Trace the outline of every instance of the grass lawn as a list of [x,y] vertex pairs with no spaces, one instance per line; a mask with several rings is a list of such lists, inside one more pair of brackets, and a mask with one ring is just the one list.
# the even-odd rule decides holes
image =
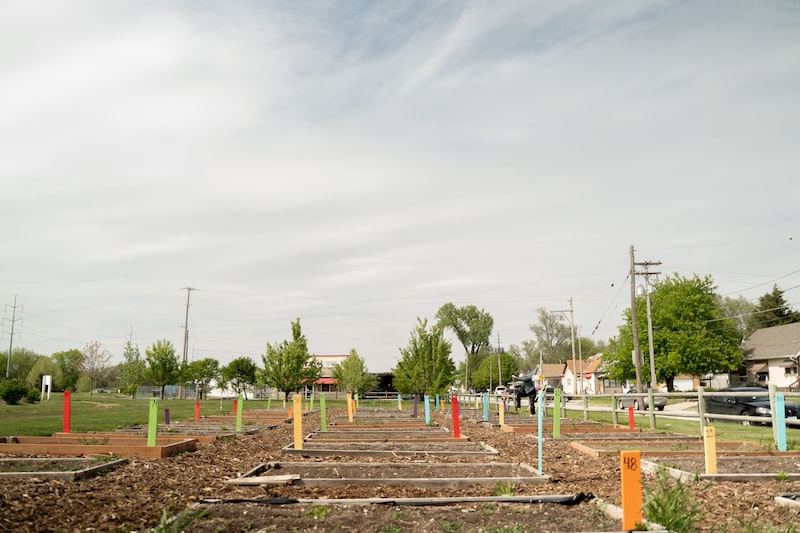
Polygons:
[[[133,399],[113,394],[95,394],[91,396],[87,393],[72,393],[71,398],[70,415],[70,431],[75,433],[94,431],[112,431],[121,428],[148,423],[150,399]],[[23,403],[13,406],[0,402],[0,436],[48,436],[63,430],[63,393],[52,393],[49,401],[43,400],[37,403]],[[158,400],[158,423],[163,423],[165,419],[165,409],[169,409],[171,422],[195,417],[195,399],[179,400]],[[233,400],[201,400],[201,415],[233,414]],[[268,400],[246,400],[244,410],[267,409]],[[326,407],[344,407],[344,400],[326,400]],[[283,409],[283,402],[279,400],[272,400],[271,405],[272,410]],[[317,399],[315,409],[319,408]]]

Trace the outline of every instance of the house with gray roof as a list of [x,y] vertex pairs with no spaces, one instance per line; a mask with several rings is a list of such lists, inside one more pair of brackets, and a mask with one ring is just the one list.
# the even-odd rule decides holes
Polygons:
[[742,342],[745,358],[746,380],[763,384],[774,384],[779,390],[790,391],[800,390],[800,322],[759,329],[752,333],[750,337]]

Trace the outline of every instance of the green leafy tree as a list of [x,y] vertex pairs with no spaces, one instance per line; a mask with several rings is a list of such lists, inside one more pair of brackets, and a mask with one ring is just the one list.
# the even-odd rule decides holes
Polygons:
[[227,383],[239,394],[243,394],[245,399],[247,399],[246,393],[248,388],[253,386],[256,382],[258,369],[255,363],[248,357],[243,356],[234,359],[227,365],[221,368],[222,379]]
[[11,378],[0,381],[0,398],[9,405],[17,405],[28,393],[28,387],[21,379],[15,378]]
[[181,365],[172,343],[164,339],[157,341],[146,350],[146,360],[147,366],[144,377],[154,385],[160,387],[160,398],[164,398],[165,386],[177,383],[181,378]]
[[549,312],[544,308],[537,308],[537,322],[528,327],[535,337],[532,349],[534,356],[533,362],[535,367],[539,362],[539,354],[541,353],[543,362],[547,364],[564,362],[571,358],[572,352],[572,331],[569,323],[562,313]]
[[425,395],[445,394],[455,377],[455,365],[450,355],[452,347],[451,343],[444,339],[444,326],[440,323],[435,324],[429,330],[427,319],[423,320],[418,318],[416,327],[412,331],[406,348],[400,349],[401,357],[394,371],[394,385],[401,393]]
[[266,352],[262,357],[264,368],[261,375],[261,381],[269,387],[283,391],[287,400],[289,392],[298,392],[305,386],[312,386],[322,376],[322,363],[308,353],[307,341],[301,330],[300,318],[291,323],[292,335],[292,341],[284,340],[279,343],[272,344],[268,343]]
[[[657,381],[666,383],[669,391],[673,390],[674,376],[683,373],[701,375],[711,372],[737,371],[743,364],[743,353],[739,346],[741,337],[736,325],[731,319],[726,317],[710,276],[686,278],[676,274],[654,284],[655,290],[651,296],[654,354]],[[610,377],[617,380],[631,379],[636,376],[632,358],[633,343],[630,308],[624,314],[625,322],[619,329],[618,335],[610,341],[609,348],[603,358]],[[642,377],[649,376],[650,370],[649,364],[646,313],[637,313],[640,349],[643,355]],[[646,309],[645,296],[637,298],[637,309]]]
[[34,364],[27,376],[25,380],[26,384],[37,389],[41,389],[42,376],[49,375],[52,377],[52,389],[56,390],[61,388],[63,383],[63,375],[60,368],[56,364],[51,357],[45,356],[40,356]]
[[[476,387],[487,388],[491,385],[496,386],[504,385],[512,380],[512,375],[516,374],[519,370],[519,360],[509,353],[503,353],[499,354],[491,354],[491,364],[489,357],[486,357],[473,375],[473,383]],[[500,363],[498,373],[498,358]]]
[[353,394],[357,393],[361,394],[373,390],[377,387],[377,376],[368,372],[364,359],[359,355],[355,349],[352,349],[349,356],[333,367],[332,376],[337,380],[339,389]]
[[144,382],[147,365],[145,361],[141,356],[140,351],[138,346],[134,346],[130,340],[126,342],[123,354],[123,361],[120,365],[120,378],[124,386],[124,391],[134,399],[139,386]]
[[103,378],[108,371],[111,358],[111,354],[107,351],[99,341],[92,341],[87,343],[82,351],[83,356],[82,361],[82,372],[89,378],[90,388],[90,395],[92,394],[96,386],[97,381]]
[[194,384],[198,399],[203,399],[210,390],[212,381],[221,381],[221,371],[219,361],[213,358],[203,358],[205,359],[196,360],[189,363],[186,374],[187,380]]
[[22,381],[26,378],[33,367],[41,355],[22,347],[12,349],[10,368],[8,368],[8,352],[0,353],[0,370],[2,377],[5,377],[6,370],[10,371],[9,377],[18,379]]
[[743,338],[748,337],[753,330],[751,329],[752,323],[752,317],[756,307],[754,303],[741,296],[734,298],[726,296],[720,298],[720,303],[724,316],[732,321],[736,326]]
[[75,391],[77,388],[77,383],[81,375],[83,355],[81,351],[76,349],[69,350],[55,353],[51,356],[62,372],[63,378],[63,390],[68,390]]
[[465,372],[465,378],[464,383],[466,387],[470,386],[469,374],[470,368],[470,358],[476,356],[485,348],[489,346],[493,325],[493,318],[489,313],[472,305],[457,308],[453,303],[447,302],[437,311],[436,316],[439,325],[453,332],[465,350],[466,361],[464,366]]
[[775,284],[772,291],[761,296],[754,308],[750,317],[749,328],[750,333],[758,329],[793,323],[800,322],[800,313],[791,309],[789,305],[783,297],[783,292]]

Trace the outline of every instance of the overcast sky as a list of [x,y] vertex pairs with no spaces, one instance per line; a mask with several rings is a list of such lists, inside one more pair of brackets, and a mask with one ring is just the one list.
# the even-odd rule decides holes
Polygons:
[[[712,275],[721,294],[755,300],[777,283],[794,309],[800,309],[800,7],[796,2],[340,1],[308,2],[184,1],[18,1],[0,2],[0,301],[3,319],[0,349],[8,348],[15,295],[18,303],[13,344],[47,355],[98,340],[119,360],[129,337],[143,351],[158,339],[169,339],[182,355],[187,288],[191,287],[188,358],[250,356],[258,363],[266,345],[291,337],[290,322],[299,317],[312,354],[343,354],[355,348],[374,372],[394,367],[418,317],[432,319],[441,304],[476,305],[495,317],[494,341],[506,347],[530,338],[537,308],[565,310],[573,297],[575,324],[582,334],[603,341],[614,335],[630,302],[629,245],[636,248],[636,261],[660,261],[662,273]],[[457,362],[464,351],[451,335]]]

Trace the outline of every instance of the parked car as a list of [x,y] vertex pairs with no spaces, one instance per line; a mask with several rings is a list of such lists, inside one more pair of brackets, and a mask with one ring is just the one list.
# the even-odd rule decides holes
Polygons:
[[[738,386],[724,389],[718,392],[743,393],[752,393],[752,396],[709,396],[705,398],[705,409],[707,413],[763,417],[767,419],[762,423],[758,422],[754,424],[771,425],[771,409],[769,397],[764,395],[769,390],[759,386]],[[800,414],[800,404],[794,402],[786,401],[784,405],[786,419],[797,419]],[[742,420],[743,425],[752,425],[750,420]]]
[[499,386],[495,388],[495,396],[499,398],[501,398],[506,395],[508,389],[504,386]]
[[[618,401],[618,409],[625,409],[631,406],[636,410],[639,410],[640,401],[646,410],[649,408],[647,395],[643,397],[639,396],[622,397]],[[667,402],[667,397],[655,395],[653,399],[655,407],[658,411],[663,411]],[[633,388],[629,390],[625,393],[629,395],[633,394],[637,394],[637,389]]]

